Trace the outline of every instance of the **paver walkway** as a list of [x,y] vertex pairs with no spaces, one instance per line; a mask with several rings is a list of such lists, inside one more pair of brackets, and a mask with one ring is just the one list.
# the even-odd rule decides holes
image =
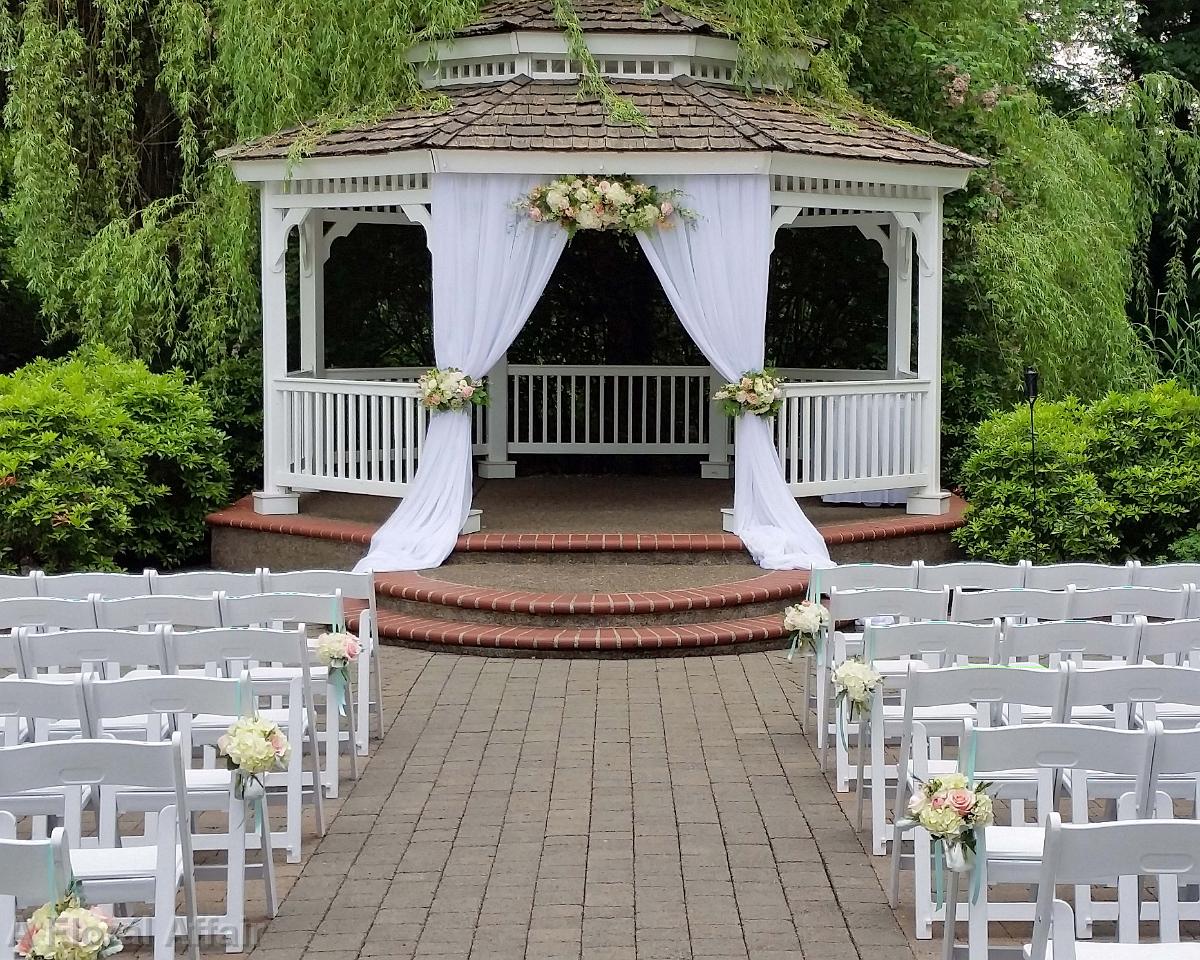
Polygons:
[[354,957],[586,960],[702,958],[901,958],[914,956],[866,855],[798,728],[799,670],[778,654],[626,660],[542,660],[443,655],[391,648],[384,650],[389,728],[358,782],[345,792],[328,835],[299,868],[284,869],[281,914],[263,928],[254,956],[261,960]]

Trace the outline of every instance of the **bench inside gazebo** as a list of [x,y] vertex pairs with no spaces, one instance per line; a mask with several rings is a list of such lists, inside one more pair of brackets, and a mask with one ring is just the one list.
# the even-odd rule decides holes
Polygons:
[[[300,131],[287,131],[226,150],[237,177],[260,188],[264,357],[264,479],[253,508],[264,514],[295,513],[303,490],[406,498],[425,456],[429,416],[415,381],[424,368],[338,368],[325,365],[323,270],[339,239],[364,223],[431,228],[439,182],[482,176],[538,184],[566,174],[626,175],[689,193],[688,183],[763,183],[765,230],[844,227],[875,241],[888,268],[887,359],[883,369],[783,369],[783,405],[769,426],[787,490],[793,498],[850,494],[900,497],[910,514],[942,514],[948,506],[939,475],[943,195],[963,186],[979,160],[904,129],[863,117],[832,117],[766,88],[746,90],[732,84],[738,43],[703,22],[663,7],[646,17],[638,0],[576,3],[588,49],[613,91],[638,107],[650,128],[611,124],[602,101],[580,97],[581,63],[572,58],[547,2],[514,0],[488,7],[484,20],[438,50],[410,50],[426,85],[450,98],[443,112],[404,108],[377,122],[324,135],[298,160],[290,156]],[[702,477],[727,477],[738,453],[731,421],[710,398],[726,379],[711,366],[517,365],[502,351],[486,371],[491,406],[472,410],[470,443],[479,477],[514,478],[516,456],[532,454],[699,454]],[[288,369],[286,260],[290,232],[299,231],[299,369]],[[437,247],[434,251],[435,345],[438,319]],[[796,50],[797,65],[805,67],[810,51]],[[701,225],[717,211],[696,209]],[[475,224],[462,222],[463,242]],[[478,529],[474,512],[464,529]]]

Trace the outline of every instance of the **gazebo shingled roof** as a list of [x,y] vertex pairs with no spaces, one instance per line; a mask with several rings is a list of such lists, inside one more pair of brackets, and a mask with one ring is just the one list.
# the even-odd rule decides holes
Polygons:
[[[645,16],[642,0],[575,0],[573,6],[584,31],[614,31],[650,33],[695,33],[722,36],[726,35],[704,21],[677,11],[664,4]],[[498,0],[486,5],[482,11],[480,20],[456,33],[459,37],[488,35],[519,30],[560,31],[562,26],[554,19],[554,0]]]
[[[633,126],[608,123],[603,105],[596,100],[580,100],[577,81],[535,80],[521,76],[504,82],[459,86],[450,91],[453,106],[440,114],[417,108],[401,109],[373,124],[350,127],[324,136],[311,145],[310,157],[364,156],[416,149],[623,151],[768,151],[824,157],[966,168],[984,165],[980,159],[910,131],[858,116],[836,123],[812,109],[775,95],[748,95],[734,88],[677,76],[670,81],[609,80],[614,91],[634,103],[648,119],[652,133]],[[222,155],[231,160],[274,160],[286,158],[301,131],[293,129],[227,149]]]

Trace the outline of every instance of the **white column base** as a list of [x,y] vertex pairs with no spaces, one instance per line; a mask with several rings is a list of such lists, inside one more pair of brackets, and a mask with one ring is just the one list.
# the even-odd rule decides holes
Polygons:
[[293,492],[274,492],[254,491],[252,495],[254,512],[261,515],[293,515],[298,513],[298,507],[299,495]]
[[728,508],[721,508],[722,530],[727,533],[733,533],[734,521],[734,512],[732,507]]
[[703,461],[700,465],[700,476],[704,479],[729,479],[731,476],[731,463],[727,461]]
[[920,515],[937,516],[946,514],[949,509],[950,494],[944,490],[935,494],[923,493],[910,495],[907,500],[906,512],[911,515]]
[[512,479],[516,477],[516,461],[495,461],[483,460],[478,463],[478,476],[487,479]]
[[479,532],[481,528],[482,509],[470,509],[467,519],[462,526],[460,532],[462,534],[470,534]]

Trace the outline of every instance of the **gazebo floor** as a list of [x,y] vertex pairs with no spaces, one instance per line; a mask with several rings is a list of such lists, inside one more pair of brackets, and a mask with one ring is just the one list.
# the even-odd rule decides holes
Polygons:
[[[720,532],[720,508],[733,502],[730,482],[689,478],[573,477],[480,481],[474,504],[483,510],[482,532],[462,537],[448,562],[437,570],[377,574],[381,634],[387,641],[434,649],[545,654],[713,653],[778,646],[783,640],[780,609],[806,592],[808,571],[766,571],[754,565],[736,537]],[[376,527],[395,508],[395,499],[324,493],[304,496],[297,516],[257,516],[246,499],[212,516],[214,566],[230,569],[348,567],[361,556]],[[801,504],[824,535],[835,561],[940,561],[955,556],[948,532],[960,523],[962,502],[954,500],[950,514],[942,517],[910,517],[900,508],[830,505],[808,499]]]

